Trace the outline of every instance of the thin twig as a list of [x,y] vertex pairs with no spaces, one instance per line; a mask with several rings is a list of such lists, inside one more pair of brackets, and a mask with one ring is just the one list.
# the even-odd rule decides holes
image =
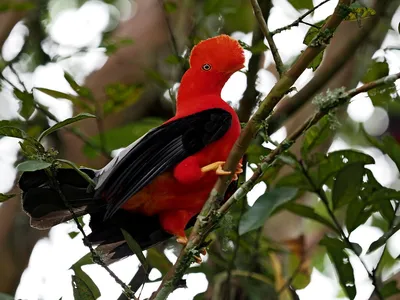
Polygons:
[[135,296],[133,291],[105,264],[101,257],[96,251],[91,244],[78,219],[72,207],[69,203],[65,196],[62,192],[59,183],[56,178],[55,174],[56,170],[52,168],[52,170],[48,172],[49,178],[54,188],[55,188],[61,199],[71,214],[79,230],[83,236],[83,240],[85,245],[89,248],[92,257],[92,261],[104,268],[109,274],[122,288],[125,293],[129,299],[137,299]]
[[309,15],[317,9],[323,5],[332,0],[325,0],[313,8],[302,15],[292,23],[288,25],[277,29],[271,32],[271,35],[274,36],[274,35],[286,30],[288,30],[299,25],[300,23],[304,23],[303,20]]
[[281,58],[278,50],[271,34],[269,30],[261,9],[259,5],[258,0],[251,0],[252,6],[253,6],[253,10],[262,31],[268,43],[275,62],[276,68],[280,76],[281,78],[284,72],[284,65]]

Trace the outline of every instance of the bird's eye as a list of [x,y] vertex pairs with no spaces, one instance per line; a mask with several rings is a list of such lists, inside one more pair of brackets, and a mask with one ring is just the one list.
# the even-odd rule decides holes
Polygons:
[[202,67],[203,70],[208,71],[212,69],[210,68],[212,68],[210,64],[204,64]]

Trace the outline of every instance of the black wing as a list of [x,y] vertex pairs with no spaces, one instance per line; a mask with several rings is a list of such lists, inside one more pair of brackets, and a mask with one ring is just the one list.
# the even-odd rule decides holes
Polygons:
[[[173,167],[186,158],[198,152],[206,146],[219,139],[227,132],[231,125],[232,117],[230,113],[222,109],[216,108],[203,111],[165,124],[149,132],[140,140],[130,148],[126,155],[112,167],[111,171],[106,173],[98,178],[101,183],[97,188],[95,196],[100,196],[106,198],[108,203],[107,211],[105,215],[105,219],[111,217],[124,203],[161,173]],[[100,177],[105,176],[105,180]]]

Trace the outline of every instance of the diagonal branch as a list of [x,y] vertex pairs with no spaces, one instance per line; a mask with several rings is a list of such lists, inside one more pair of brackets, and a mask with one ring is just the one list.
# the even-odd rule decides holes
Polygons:
[[[276,65],[276,68],[281,78],[284,72],[284,66],[278,50],[271,34],[269,30],[266,22],[263,15],[262,11],[258,2],[258,0],[251,0],[254,12],[255,15],[262,31],[268,43]],[[271,5],[269,0],[268,4]]]
[[[271,113],[275,106],[287,92],[312,61],[321,51],[325,49],[334,32],[349,12],[349,6],[352,0],[340,0],[332,15],[314,39],[290,69],[283,75],[263,101],[257,111],[247,124],[232,149],[225,165],[226,170],[233,172],[247,149],[262,123]],[[236,199],[245,196],[247,189],[245,184],[218,210],[218,204],[223,197],[231,180],[231,176],[224,176],[219,178],[202,210],[190,235],[188,243],[181,253],[173,268],[168,272],[158,290],[153,295],[151,299],[155,300],[166,299],[171,292],[177,287],[180,279],[193,261],[193,255],[198,252],[198,248],[204,241],[207,235],[222,217],[222,213],[226,212]],[[269,155],[269,159],[273,159],[283,151],[287,149],[287,142],[278,147]],[[305,130],[311,125],[306,123],[290,136],[296,139],[303,133],[300,129]],[[269,166],[269,162],[263,162],[261,173]]]
[[[320,7],[331,0],[324,0],[319,4],[306,12],[293,22],[292,23],[288,25],[277,29],[271,32],[271,36],[273,36],[280,33],[280,32],[291,29],[293,27],[299,26],[300,23],[308,24],[305,22],[303,22],[304,19],[313,12]],[[309,25],[309,24],[307,25],[312,26],[314,25]]]

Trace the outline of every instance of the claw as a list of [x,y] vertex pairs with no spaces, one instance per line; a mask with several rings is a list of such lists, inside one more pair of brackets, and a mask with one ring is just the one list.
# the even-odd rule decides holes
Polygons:
[[201,264],[202,262],[202,258],[199,256],[194,256],[194,258],[196,262],[196,263]]
[[[231,173],[230,171],[226,171],[222,169],[222,166],[226,163],[223,161],[218,161],[216,162],[215,162],[206,166],[202,167],[201,170],[204,173],[210,171],[215,170],[216,174],[221,176],[226,175],[230,175]],[[237,175],[242,173],[243,171],[242,167],[244,166],[240,163],[239,163],[236,169],[232,180],[234,180],[234,181],[238,179],[238,176]]]
[[186,245],[188,241],[187,237],[185,236],[181,236],[177,237],[176,241],[180,244],[184,246],[186,246]]

